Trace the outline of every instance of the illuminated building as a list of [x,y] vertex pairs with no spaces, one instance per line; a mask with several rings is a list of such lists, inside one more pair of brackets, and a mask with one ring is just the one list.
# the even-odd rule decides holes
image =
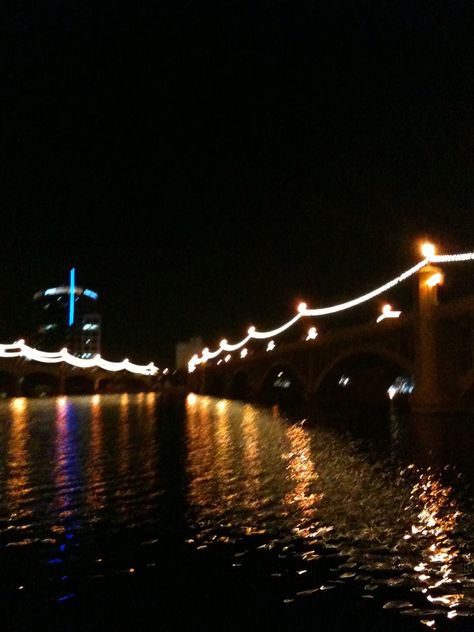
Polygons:
[[71,354],[83,358],[92,358],[101,351],[101,317],[97,312],[98,294],[90,289],[85,289],[75,285],[75,272],[74,267],[70,272],[70,284],[46,289],[34,294],[35,310],[34,318],[35,322],[35,332],[33,341],[37,349],[48,351],[58,351],[66,346]]

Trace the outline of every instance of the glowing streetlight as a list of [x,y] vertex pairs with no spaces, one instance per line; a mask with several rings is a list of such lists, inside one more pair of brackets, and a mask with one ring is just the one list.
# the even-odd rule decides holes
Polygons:
[[428,242],[424,242],[421,247],[421,252],[424,257],[429,259],[435,255],[435,251],[436,251],[435,247],[432,243]]
[[381,315],[377,318],[376,322],[378,323],[387,318],[397,318],[401,315],[401,311],[392,310],[392,306],[389,304],[385,304],[382,309],[382,311]]
[[436,273],[435,273],[426,280],[426,285],[429,287],[434,287],[443,283],[444,278],[442,273],[438,272]]

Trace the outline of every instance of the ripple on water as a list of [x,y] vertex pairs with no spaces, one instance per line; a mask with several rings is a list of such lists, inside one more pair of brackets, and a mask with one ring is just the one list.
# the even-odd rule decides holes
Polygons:
[[4,441],[0,446],[0,539],[4,570],[2,580],[4,590],[66,605],[89,591],[88,585],[140,587],[170,581],[188,571],[222,565],[248,581],[270,582],[278,598],[289,607],[340,592],[344,599],[366,599],[384,609],[431,624],[469,618],[474,614],[473,554],[474,516],[457,471],[402,466],[393,459],[365,452],[362,445],[344,434],[321,427],[289,422],[270,411],[247,405],[197,397],[187,403],[185,417],[156,408],[156,400],[145,394],[125,397],[73,398],[62,404],[29,401],[22,407],[0,403],[0,418]]

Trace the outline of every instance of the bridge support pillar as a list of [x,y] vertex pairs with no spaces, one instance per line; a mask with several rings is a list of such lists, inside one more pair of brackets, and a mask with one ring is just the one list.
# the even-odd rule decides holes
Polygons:
[[426,265],[418,272],[418,305],[416,323],[415,350],[415,388],[412,398],[412,409],[417,412],[440,412],[445,408],[446,402],[440,387],[439,378],[439,356],[437,347],[436,324],[436,309],[438,304],[437,291],[437,284],[434,275],[442,274],[440,268],[430,265]]

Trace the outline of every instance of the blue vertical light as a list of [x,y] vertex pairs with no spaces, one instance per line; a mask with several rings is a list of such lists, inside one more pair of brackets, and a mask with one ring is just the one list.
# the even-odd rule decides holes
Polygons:
[[69,313],[69,326],[72,326],[74,322],[74,312],[75,290],[75,268],[71,268],[70,273],[70,290]]

